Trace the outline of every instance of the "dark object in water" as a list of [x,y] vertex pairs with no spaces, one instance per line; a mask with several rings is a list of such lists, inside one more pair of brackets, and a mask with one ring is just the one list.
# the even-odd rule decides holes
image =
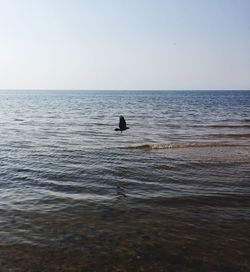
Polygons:
[[115,131],[121,131],[121,132],[127,129],[129,129],[129,127],[127,127],[125,119],[123,116],[120,116],[119,127],[120,128],[116,128]]

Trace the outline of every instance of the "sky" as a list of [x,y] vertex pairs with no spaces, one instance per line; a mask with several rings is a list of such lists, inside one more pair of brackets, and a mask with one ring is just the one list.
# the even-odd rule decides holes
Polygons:
[[0,0],[0,89],[51,89],[74,90],[185,90],[250,89],[250,0],[244,0],[64,0]]

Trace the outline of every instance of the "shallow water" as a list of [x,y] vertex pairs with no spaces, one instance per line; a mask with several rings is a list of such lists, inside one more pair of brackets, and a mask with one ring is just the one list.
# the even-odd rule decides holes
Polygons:
[[[1,91],[0,96],[0,212],[1,257],[0,268],[21,271],[38,271],[36,265],[46,259],[47,265],[44,269],[51,271],[118,271],[143,270],[154,271],[200,269],[207,271],[228,271],[229,267],[243,272],[249,263],[247,244],[249,240],[250,197],[250,92],[186,92],[127,92],[25,91]],[[115,132],[121,114],[125,116],[130,129],[124,132]],[[228,249],[218,259],[211,256],[225,247]],[[18,265],[9,260],[9,255],[13,256]],[[54,265],[50,256],[52,251],[54,255]]]

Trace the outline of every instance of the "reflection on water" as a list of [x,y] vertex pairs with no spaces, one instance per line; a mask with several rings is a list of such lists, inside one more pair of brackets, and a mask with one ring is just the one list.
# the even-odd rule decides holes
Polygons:
[[[0,97],[0,227],[1,243],[0,270],[29,271],[207,271],[244,271],[249,266],[248,245],[249,240],[250,150],[249,140],[250,92],[54,92],[1,92]],[[122,113],[131,129],[122,133],[114,131]]]

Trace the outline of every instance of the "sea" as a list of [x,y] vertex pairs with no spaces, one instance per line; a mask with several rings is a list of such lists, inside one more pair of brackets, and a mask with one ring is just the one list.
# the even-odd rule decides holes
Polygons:
[[[81,91],[1,90],[0,95],[0,271],[249,271],[250,261],[250,91]],[[119,115],[124,116],[129,129],[123,132],[115,131],[119,124]]]

